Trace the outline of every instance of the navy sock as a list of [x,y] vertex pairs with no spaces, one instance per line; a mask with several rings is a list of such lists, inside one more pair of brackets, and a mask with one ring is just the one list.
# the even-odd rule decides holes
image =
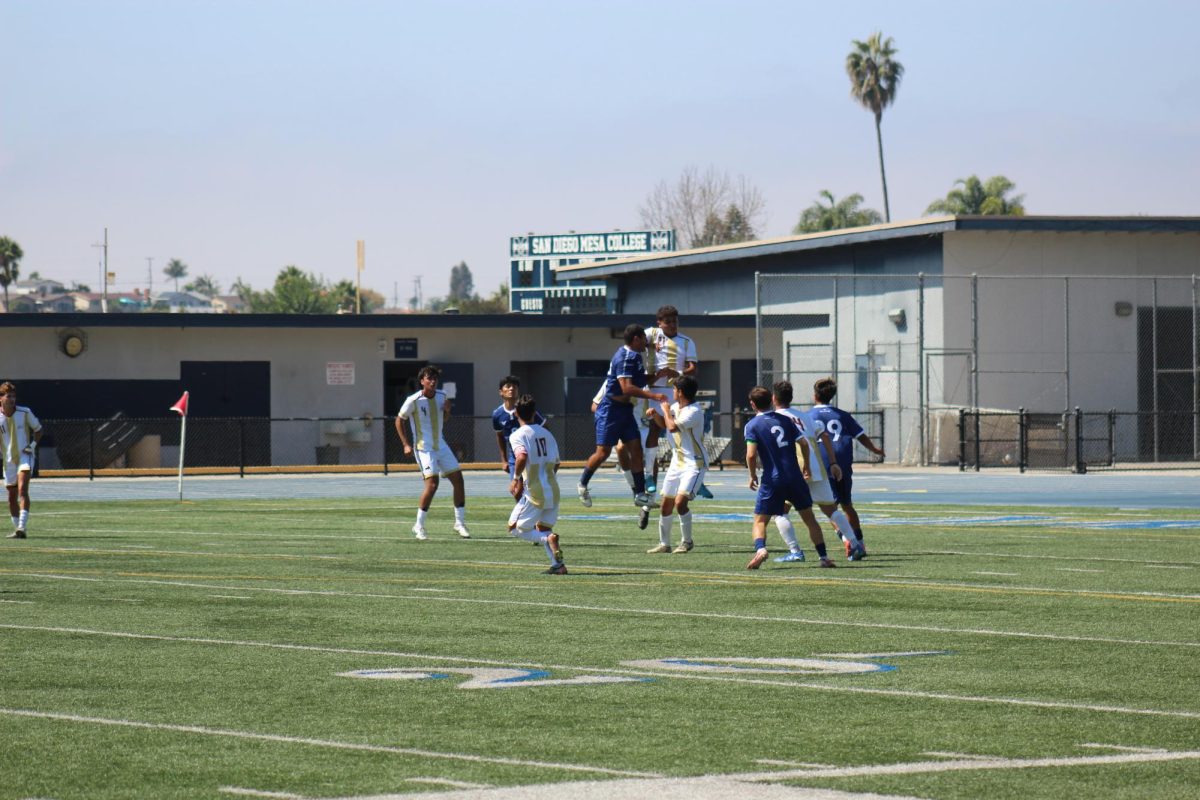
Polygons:
[[754,541],[754,545],[755,551],[766,548],[766,538],[756,538]]
[[860,542],[864,540],[863,534],[861,530],[862,529],[854,529],[854,531],[857,537],[860,541]]
[[585,466],[581,475],[580,481],[580,485],[587,487],[590,480],[596,471]]
[[637,471],[633,471],[634,490],[635,494],[640,494],[645,493],[645,476],[643,472]]
[[816,549],[819,557],[823,559],[827,558],[827,552],[825,544],[821,543],[822,544],[816,545]]

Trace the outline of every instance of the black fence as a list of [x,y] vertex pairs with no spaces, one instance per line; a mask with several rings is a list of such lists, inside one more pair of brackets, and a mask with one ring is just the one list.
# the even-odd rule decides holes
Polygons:
[[[352,418],[187,418],[183,466],[192,472],[242,475],[265,472],[381,472],[385,474],[413,463],[412,456],[404,456],[394,417],[365,417]],[[118,414],[106,419],[43,420],[44,432],[38,454],[38,474],[70,476],[147,475],[171,473],[179,467],[183,423],[179,417],[133,418]],[[490,417],[452,417],[445,422],[444,436],[463,465],[500,465],[500,451]],[[745,463],[745,443],[740,434],[750,412],[706,413],[705,445],[713,467]],[[595,432],[593,415],[552,415],[545,425],[556,436],[563,461],[585,461],[595,450]],[[883,442],[883,412],[864,412],[855,416],[876,442]],[[857,453],[865,461],[880,460],[861,448]],[[664,436],[657,455],[665,458],[669,450]]]
[[1200,414],[1193,412],[1127,412],[1119,411],[1085,412],[1077,408],[1072,411],[1056,412],[1032,412],[1025,409],[1009,412],[960,410],[958,420],[959,447],[958,464],[960,470],[991,468],[1066,470],[1081,474],[1090,471],[1121,469],[1192,469],[1200,467]]

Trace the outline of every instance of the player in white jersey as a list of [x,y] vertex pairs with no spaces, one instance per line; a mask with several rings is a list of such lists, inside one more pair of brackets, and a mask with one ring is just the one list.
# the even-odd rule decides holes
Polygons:
[[519,498],[509,518],[509,532],[514,536],[544,546],[551,562],[546,574],[567,575],[557,534],[552,531],[557,518],[560,494],[556,475],[560,462],[558,446],[551,433],[535,421],[538,415],[534,398],[527,393],[516,402],[516,413],[521,426],[511,434],[509,441],[515,457],[513,475],[510,485],[510,493]]
[[[835,480],[841,480],[841,470],[836,461],[831,440],[822,423],[810,414],[790,407],[793,397],[793,388],[789,381],[780,381],[773,385],[773,399],[776,410],[799,420],[805,437],[799,442],[800,461],[812,500],[835,525],[840,535],[852,544],[848,556],[849,560],[859,560],[862,555],[861,545],[857,543],[851,524],[845,513],[838,508],[836,497],[830,481],[830,473]],[[791,523],[786,513],[775,518],[776,524],[790,549],[795,538],[794,532],[788,535]],[[824,447],[829,460],[830,468],[827,474],[818,449]],[[778,559],[782,561],[802,561],[804,556],[795,557],[796,549],[789,554]]]
[[27,535],[26,531],[30,507],[29,486],[34,465],[36,449],[42,435],[42,426],[29,407],[17,406],[17,393],[15,385],[10,382],[5,382],[0,385],[0,446],[3,450],[3,472],[11,518],[15,530],[7,538],[24,539]]
[[[652,554],[673,552],[677,554],[687,553],[693,548],[692,517],[689,502],[694,498],[707,470],[707,456],[702,442],[703,436],[704,413],[695,402],[698,385],[692,376],[678,376],[672,380],[675,404],[661,403],[660,413],[656,413],[655,421],[668,431],[673,450],[672,460],[663,483],[659,525],[660,544],[646,552]],[[670,543],[673,512],[678,509],[682,537],[679,545],[672,551]]]
[[[686,375],[695,378],[697,373],[698,361],[694,340],[678,331],[678,310],[673,305],[663,305],[656,311],[656,325],[646,329],[647,347],[645,360],[647,373],[650,380],[650,388],[665,391],[675,377]],[[647,474],[647,491],[653,495],[656,487],[659,466],[657,458],[652,455],[657,449],[659,438],[659,426],[651,423],[647,438],[643,439],[644,451],[648,454],[645,466]],[[654,406],[647,404],[635,410],[640,417],[654,413]]]
[[[428,365],[417,373],[422,389],[406,398],[395,421],[396,430],[403,444],[404,455],[413,454],[425,480],[412,532],[419,541],[427,539],[424,521],[439,484],[439,476],[445,476],[452,484],[455,522],[453,528],[462,538],[471,538],[465,523],[465,490],[459,463],[453,452],[443,439],[444,420],[449,417],[450,403],[444,392],[437,387],[441,372],[436,366]],[[404,422],[411,426],[412,442],[409,438]]]

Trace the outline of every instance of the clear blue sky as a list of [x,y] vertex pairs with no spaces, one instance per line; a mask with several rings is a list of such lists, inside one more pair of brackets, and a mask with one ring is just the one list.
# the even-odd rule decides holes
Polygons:
[[961,176],[1003,174],[1015,181],[1030,213],[1199,215],[1200,211],[1200,60],[1195,56],[1200,4],[1193,2],[863,2],[853,3],[675,0],[651,2],[460,2],[221,0],[0,0],[0,234],[15,238],[27,252],[21,271],[99,286],[97,243],[108,226],[118,291],[145,286],[150,255],[157,289],[167,283],[160,270],[172,256],[227,287],[239,276],[261,290],[289,263],[333,280],[354,276],[355,239],[368,242],[364,285],[405,302],[420,274],[426,296],[446,293],[450,266],[465,259],[482,294],[508,279],[507,240],[513,233],[637,229],[638,207],[657,182],[695,164],[745,176],[765,194],[769,219],[762,236],[784,235],[821,189],[865,195],[867,206],[883,209],[872,120],[850,97],[843,63],[851,41],[879,30],[894,38],[907,74],[883,125],[893,220],[914,219]]

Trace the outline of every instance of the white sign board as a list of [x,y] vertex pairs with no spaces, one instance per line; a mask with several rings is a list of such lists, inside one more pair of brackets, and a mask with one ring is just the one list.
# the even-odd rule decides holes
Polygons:
[[327,385],[332,386],[338,385],[347,386],[355,385],[355,362],[327,362],[326,367],[326,373]]

